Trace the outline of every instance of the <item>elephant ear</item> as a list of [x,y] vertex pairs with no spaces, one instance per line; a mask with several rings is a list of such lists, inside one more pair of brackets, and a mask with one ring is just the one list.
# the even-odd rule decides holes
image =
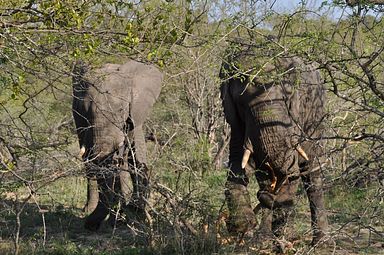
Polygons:
[[236,109],[236,106],[230,93],[230,84],[227,82],[223,82],[220,88],[222,104],[224,110],[224,114],[227,122],[231,125],[232,125],[239,122]]
[[83,61],[82,60],[78,60],[73,64],[71,76],[72,76],[72,83],[75,96],[82,96],[78,93],[84,92],[87,88],[88,84],[85,77],[89,70],[89,66]]
[[300,82],[299,93],[299,97],[298,101],[300,106],[299,109],[299,115],[298,122],[301,127],[301,130],[305,130],[306,134],[303,135],[313,135],[314,130],[321,128],[321,123],[324,117],[324,109],[326,98],[325,87],[322,78],[318,69],[318,64],[314,63],[308,64],[302,64],[298,72],[298,78]]

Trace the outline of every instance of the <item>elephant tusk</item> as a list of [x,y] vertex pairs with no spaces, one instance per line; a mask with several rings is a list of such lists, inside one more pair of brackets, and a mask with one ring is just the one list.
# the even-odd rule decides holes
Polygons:
[[85,146],[82,146],[80,150],[78,155],[80,159],[81,158],[82,158],[85,153],[86,149],[85,150]]
[[241,165],[242,169],[244,169],[246,165],[247,164],[251,154],[251,151],[249,149],[245,149],[243,156]]
[[297,146],[296,149],[301,156],[306,160],[309,161],[309,159],[307,155],[303,149],[299,146]]

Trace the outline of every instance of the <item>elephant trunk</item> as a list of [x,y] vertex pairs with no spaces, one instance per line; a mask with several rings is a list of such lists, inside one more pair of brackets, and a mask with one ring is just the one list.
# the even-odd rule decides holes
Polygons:
[[[281,84],[272,84],[268,86],[255,85],[258,90],[258,97],[248,103],[250,111],[246,117],[246,136],[245,141],[250,140],[253,148],[253,157],[257,168],[269,177],[261,182],[258,194],[258,198],[262,205],[270,209],[283,206],[284,207],[293,205],[294,195],[297,189],[298,181],[295,179],[287,178],[292,174],[299,173],[298,154],[296,148],[298,141],[298,130],[295,119],[298,112],[297,98],[294,93],[290,91],[287,83],[282,82]],[[244,146],[249,148],[248,142],[244,142]]]
[[251,108],[251,112],[253,116],[253,120],[258,127],[257,134],[248,134],[253,145],[255,161],[259,167],[266,164],[269,164],[268,168],[272,168],[275,172],[278,178],[283,178],[293,172],[298,171],[297,154],[295,146],[297,139],[295,135],[295,126],[293,121],[283,100],[274,100],[272,101],[260,106]]

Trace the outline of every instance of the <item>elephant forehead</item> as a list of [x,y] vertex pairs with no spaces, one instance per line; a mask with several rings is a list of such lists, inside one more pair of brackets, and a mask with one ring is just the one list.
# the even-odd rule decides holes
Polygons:
[[119,72],[121,68],[121,65],[117,64],[114,64],[108,63],[104,65],[100,68],[95,70],[95,73],[106,74],[115,72]]
[[125,111],[128,116],[130,106],[130,102],[132,101],[131,97],[128,95],[121,95],[114,93],[109,92],[111,91],[108,91],[104,92],[96,93],[91,99],[96,107],[95,111],[106,113],[109,113],[109,115],[116,115],[126,117],[124,113]]
[[279,84],[273,83],[269,83],[265,84],[261,83],[255,84],[250,84],[252,83],[247,84],[232,84],[231,88],[232,90],[231,94],[233,95],[235,101],[245,106],[250,107],[256,107],[261,104],[271,104],[283,102],[285,101],[285,97],[290,94],[289,90],[288,90]]
[[92,104],[94,115],[95,121],[101,121],[96,119],[107,118],[113,123],[122,123],[129,117],[130,103],[132,102],[131,89],[133,89],[129,86],[125,86],[123,90],[117,83],[106,83],[100,84],[103,86],[94,86],[90,87],[88,96]]
[[94,76],[88,78],[88,81],[91,85],[89,89],[88,93],[94,97],[101,95],[108,95],[114,97],[126,98],[128,99],[132,92],[133,82],[132,78],[124,74],[118,72],[114,72],[114,73],[94,75]]

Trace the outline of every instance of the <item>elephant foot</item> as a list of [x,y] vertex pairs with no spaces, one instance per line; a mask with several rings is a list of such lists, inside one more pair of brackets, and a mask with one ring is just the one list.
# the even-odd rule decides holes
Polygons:
[[98,230],[100,228],[101,222],[92,220],[93,219],[86,218],[86,220],[84,224],[84,228],[90,231],[94,232]]
[[114,227],[119,226],[128,225],[136,227],[145,223],[147,218],[145,210],[137,207],[131,204],[127,204],[129,205],[124,206],[117,212],[110,212],[109,217],[107,221],[109,226]]
[[129,204],[124,207],[124,212],[126,220],[126,224],[129,228],[132,232],[133,230],[134,235],[146,243],[149,239],[149,233],[151,233],[150,223],[150,216],[146,210],[142,208],[136,207],[136,206],[129,203]]
[[327,217],[324,211],[320,212],[322,213],[317,214],[317,217],[315,221],[313,222],[312,223],[313,232],[313,236],[311,244],[313,246],[323,243],[327,243],[329,241],[328,228],[328,222]]
[[254,208],[255,215],[256,214],[261,213],[261,218],[259,226],[256,232],[256,235],[257,239],[261,241],[266,240],[270,240],[274,238],[274,235],[272,229],[272,225],[273,213],[270,209],[264,208],[261,207],[261,204],[258,204],[258,206]]
[[320,246],[326,246],[330,245],[328,243],[329,239],[327,235],[324,232],[320,231],[316,231],[318,232],[314,233],[311,243],[311,246],[317,247]]
[[109,226],[114,227],[112,228],[119,226],[124,226],[126,222],[125,223],[124,215],[122,215],[122,210],[118,210],[117,212],[113,212],[111,211],[108,218],[107,222]]
[[125,214],[126,218],[128,222],[133,222],[144,223],[146,220],[146,213],[144,208],[137,207],[137,206],[131,203],[128,203],[127,205],[123,207],[123,210]]
[[248,192],[245,186],[240,184],[227,184],[227,189],[225,193],[228,205],[229,212],[229,216],[226,223],[227,227],[229,233],[234,234],[244,234],[255,227],[257,223],[255,214],[251,206],[250,197]]
[[287,240],[275,238],[273,248],[274,252],[275,252],[279,254],[286,254],[295,250],[292,242],[287,241]]
[[99,229],[102,222],[107,216],[108,214],[108,210],[104,208],[96,207],[96,208],[87,218],[86,216],[84,227],[88,230],[92,231],[96,231]]

